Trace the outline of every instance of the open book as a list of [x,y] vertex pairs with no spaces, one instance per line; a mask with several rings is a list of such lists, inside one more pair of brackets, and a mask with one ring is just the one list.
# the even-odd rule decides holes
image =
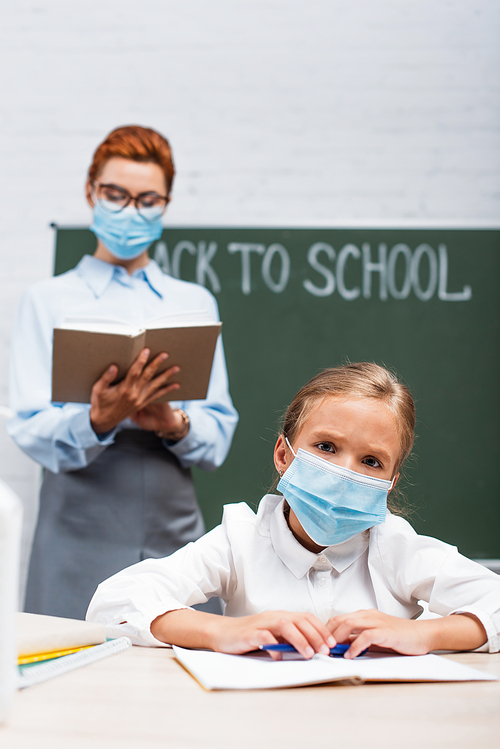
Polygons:
[[158,372],[177,364],[181,371],[170,380],[180,384],[180,388],[157,400],[159,401],[178,401],[202,399],[206,398],[216,343],[222,324],[211,320],[205,311],[195,311],[156,318],[149,321],[145,327],[135,327],[121,321],[78,317],[66,318],[64,324],[54,329],[52,372],[52,402],[77,402],[88,403],[93,385],[111,364],[117,365],[118,371],[115,383],[124,378],[128,370],[143,348],[147,347],[151,350],[150,360],[164,351],[170,355]]
[[497,680],[496,676],[436,655],[409,656],[387,655],[379,653],[368,653],[353,660],[316,655],[311,660],[304,660],[297,654],[284,656],[283,661],[273,661],[267,653],[255,652],[240,656],[200,650],[191,650],[173,646],[175,657],[192,676],[207,690],[242,690],[293,687],[341,681],[359,685],[365,681],[401,681],[405,682],[430,681],[472,681]]

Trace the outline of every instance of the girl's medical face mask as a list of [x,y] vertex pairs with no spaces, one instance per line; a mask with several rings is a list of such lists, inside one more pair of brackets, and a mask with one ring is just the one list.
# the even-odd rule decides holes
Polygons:
[[123,260],[131,260],[140,256],[156,240],[160,238],[162,231],[161,215],[158,219],[151,221],[145,220],[131,204],[119,212],[106,211],[98,202],[94,206],[93,223],[90,228],[112,254],[117,258]]
[[394,482],[360,474],[313,455],[300,448],[296,454],[286,438],[288,445],[294,454],[295,458],[282,477],[277,487],[286,499],[308,536],[319,546],[327,546],[339,544],[372,527],[385,521],[388,494]]

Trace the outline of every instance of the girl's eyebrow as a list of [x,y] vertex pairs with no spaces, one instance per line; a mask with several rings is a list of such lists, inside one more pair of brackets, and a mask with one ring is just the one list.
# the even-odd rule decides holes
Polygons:
[[[335,441],[342,438],[342,436],[334,433],[333,431],[320,430],[311,434],[313,441]],[[388,452],[381,447],[377,446],[369,446],[365,451],[367,455],[373,455],[380,458],[384,462],[390,463],[391,457]]]

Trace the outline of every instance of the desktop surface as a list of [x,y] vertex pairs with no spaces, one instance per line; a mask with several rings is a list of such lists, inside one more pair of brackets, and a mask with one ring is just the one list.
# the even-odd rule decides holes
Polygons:
[[[328,685],[279,690],[233,692],[205,692],[174,659],[172,649],[134,648],[17,693],[7,723],[0,728],[0,746],[4,749],[153,749],[164,747],[171,749],[262,749],[301,748],[312,745],[336,746],[340,749],[402,749],[466,748],[497,749],[500,745],[500,682],[366,684],[359,686]],[[462,653],[444,656],[500,676],[500,654]]]

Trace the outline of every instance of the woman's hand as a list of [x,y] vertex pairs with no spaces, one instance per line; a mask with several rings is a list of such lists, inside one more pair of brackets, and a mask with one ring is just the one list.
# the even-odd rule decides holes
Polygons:
[[148,431],[162,432],[175,435],[175,441],[182,439],[189,430],[189,425],[185,423],[180,411],[172,408],[169,403],[153,403],[148,406],[138,411],[131,415],[131,419],[143,430]]
[[[219,616],[188,609],[182,609],[168,612],[156,618],[151,626],[151,632],[160,641],[185,647],[196,648],[209,648],[218,652],[241,654],[258,649],[260,645],[285,641],[293,645],[304,658],[310,658],[316,653],[329,654],[330,648],[335,646],[335,640],[326,627],[313,614],[282,611],[270,611],[259,614],[239,617]],[[274,652],[271,656],[276,660],[281,659],[281,654]]]
[[158,398],[180,387],[177,383],[168,383],[169,379],[179,371],[179,366],[171,367],[157,375],[158,368],[168,359],[168,354],[164,353],[160,354],[147,365],[150,349],[144,348],[129,369],[125,378],[116,385],[111,384],[116,376],[118,367],[111,365],[92,388],[91,397],[90,422],[97,435],[110,431],[122,421],[144,408]]
[[422,621],[405,619],[388,615],[376,610],[362,610],[347,614],[332,617],[326,625],[338,642],[345,643],[352,642],[344,657],[353,658],[372,645],[396,651],[402,654],[413,655],[425,654],[433,650],[469,650],[477,648],[484,644],[487,638],[484,628],[475,616],[467,614],[460,614]]

